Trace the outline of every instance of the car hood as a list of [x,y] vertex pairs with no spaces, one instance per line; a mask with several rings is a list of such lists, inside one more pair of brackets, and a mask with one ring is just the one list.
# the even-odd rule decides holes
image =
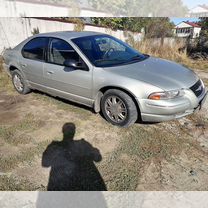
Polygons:
[[109,71],[112,73],[130,78],[149,83],[160,88],[164,90],[172,90],[184,88],[189,88],[194,84],[196,83],[199,78],[198,77],[193,71],[181,65],[174,62],[158,58],[150,57],[143,61],[130,64],[127,64],[120,66],[105,68],[105,70]]

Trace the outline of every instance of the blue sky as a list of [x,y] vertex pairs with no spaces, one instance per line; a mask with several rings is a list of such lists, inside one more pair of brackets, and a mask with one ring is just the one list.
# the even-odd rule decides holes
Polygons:
[[171,21],[174,22],[175,26],[176,25],[181,22],[184,21],[186,21],[195,22],[199,20],[198,18],[170,18]]
[[208,6],[208,0],[182,0],[186,6],[190,9],[200,4],[207,4]]

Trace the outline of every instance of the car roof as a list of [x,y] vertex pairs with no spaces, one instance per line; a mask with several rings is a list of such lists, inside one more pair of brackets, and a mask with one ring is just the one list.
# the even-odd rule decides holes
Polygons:
[[71,39],[76,38],[89,36],[100,35],[104,35],[104,33],[95,32],[87,31],[78,32],[72,31],[62,31],[58,32],[44,33],[38,34],[32,37],[54,37],[58,38]]

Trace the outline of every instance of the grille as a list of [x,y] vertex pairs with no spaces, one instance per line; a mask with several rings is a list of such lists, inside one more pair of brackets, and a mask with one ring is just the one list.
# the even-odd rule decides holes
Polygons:
[[198,98],[202,93],[204,89],[203,90],[203,86],[201,80],[198,81],[190,88],[194,93]]

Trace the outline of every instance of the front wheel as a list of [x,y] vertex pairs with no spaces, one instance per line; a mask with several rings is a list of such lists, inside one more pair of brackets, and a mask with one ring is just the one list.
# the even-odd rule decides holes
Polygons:
[[101,106],[102,112],[106,120],[113,124],[118,126],[127,127],[135,123],[138,117],[138,112],[135,104],[131,97],[123,91],[115,89],[112,89],[105,92],[101,100]]

